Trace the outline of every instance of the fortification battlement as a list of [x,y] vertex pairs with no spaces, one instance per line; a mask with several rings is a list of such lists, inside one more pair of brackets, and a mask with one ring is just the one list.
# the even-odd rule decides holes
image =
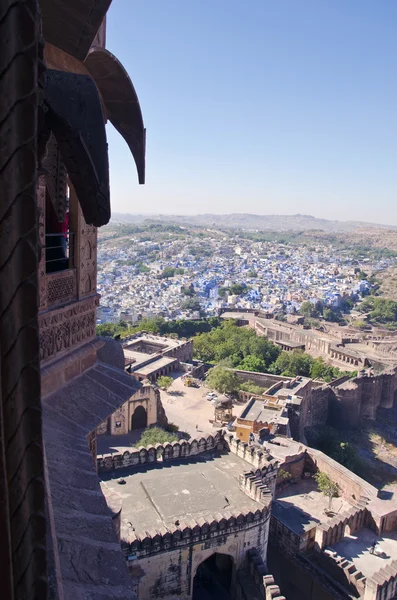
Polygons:
[[239,476],[239,485],[240,489],[246,493],[249,497],[265,506],[270,506],[272,499],[272,493],[268,486],[263,483],[263,478],[260,471],[256,473],[251,471],[244,473]]
[[227,434],[225,437],[225,441],[230,451],[262,471],[263,476],[273,474],[277,475],[279,463],[276,459],[273,459],[268,451],[264,448],[263,450],[251,445],[236,438],[231,434]]
[[248,549],[246,562],[248,570],[256,585],[258,590],[260,591],[260,597],[266,600],[286,600],[285,596],[281,595],[280,588],[275,584],[273,576],[267,573],[266,567],[256,548]]
[[188,441],[184,440],[163,444],[156,444],[155,446],[141,447],[120,453],[99,455],[97,458],[98,473],[100,473],[122,469],[136,467],[144,464],[169,461],[193,456],[213,450],[224,450],[227,446],[224,437],[224,433],[221,429],[214,436],[210,435]]
[[325,547],[336,544],[347,535],[351,535],[367,525],[370,515],[365,507],[351,507],[351,508],[335,516],[328,521],[324,523],[319,524],[316,529],[315,540],[315,549],[319,551],[323,550]]
[[366,578],[361,571],[360,572],[352,561],[338,555],[338,553],[329,549],[325,549],[321,556],[320,560],[318,561],[321,567],[325,568],[334,578],[342,584],[346,582],[355,588],[359,592],[360,597],[364,597]]
[[377,600],[390,599],[394,598],[397,592],[397,560],[393,560],[393,561],[375,573],[370,577],[367,578],[365,591],[364,600]]
[[226,511],[207,518],[192,519],[189,523],[180,522],[178,526],[163,527],[139,533],[132,532],[128,534],[128,538],[121,532],[121,543],[123,551],[127,558],[133,559],[195,543],[206,542],[216,537],[234,534],[241,530],[266,522],[270,517],[270,504],[254,511]]

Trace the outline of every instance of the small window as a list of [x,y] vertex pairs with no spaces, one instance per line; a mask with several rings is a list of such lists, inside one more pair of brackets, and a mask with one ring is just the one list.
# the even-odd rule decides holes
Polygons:
[[115,426],[117,428],[121,428],[121,421],[116,421]]

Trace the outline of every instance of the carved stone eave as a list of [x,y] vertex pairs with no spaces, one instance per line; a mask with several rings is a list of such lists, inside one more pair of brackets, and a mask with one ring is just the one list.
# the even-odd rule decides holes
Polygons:
[[70,179],[76,191],[86,222],[98,227],[107,223],[110,217],[109,169],[105,125],[98,89],[91,76],[48,69],[45,99],[47,109],[46,118],[46,126],[55,136],[62,159],[66,167]]
[[144,126],[143,119],[138,97],[130,77],[118,59],[105,48],[92,47],[84,63],[97,85],[106,108],[106,116],[121,135],[128,145],[136,163],[139,183],[145,184],[145,176],[146,131]]
[[43,33],[45,40],[58,47],[79,60],[83,61],[97,35],[112,0],[39,0],[43,29]]

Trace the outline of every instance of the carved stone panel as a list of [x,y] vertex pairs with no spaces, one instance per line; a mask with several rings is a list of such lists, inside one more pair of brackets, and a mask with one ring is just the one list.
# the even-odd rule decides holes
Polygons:
[[96,337],[96,309],[99,303],[99,296],[96,296],[81,302],[44,313],[39,316],[40,346],[40,357],[41,363],[45,362],[61,354],[65,354],[65,351],[74,349]]
[[40,176],[38,181],[37,192],[38,229],[38,249],[39,259],[38,272],[39,294],[39,310],[41,311],[47,307],[47,283],[45,257],[45,204],[46,186],[44,176]]
[[76,285],[76,269],[69,269],[67,270],[58,272],[47,275],[47,306],[52,307],[76,300],[77,296]]
[[79,206],[79,232],[78,241],[79,247],[78,251],[79,259],[79,296],[83,297],[96,292],[97,278],[97,228],[92,225],[87,225],[84,218],[81,208]]

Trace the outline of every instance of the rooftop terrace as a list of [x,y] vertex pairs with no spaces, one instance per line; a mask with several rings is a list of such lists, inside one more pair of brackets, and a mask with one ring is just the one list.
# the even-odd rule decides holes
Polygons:
[[[233,514],[250,511],[254,512],[262,506],[247,496],[239,487],[239,475],[249,470],[249,465],[242,459],[233,454],[215,452],[181,462],[151,464],[138,467],[134,472],[119,470],[115,473],[102,474],[102,487],[105,497],[109,490],[117,491],[123,499],[121,533],[124,539],[128,538],[132,528],[137,536],[150,530],[174,526],[176,521],[188,523],[193,519],[220,518],[218,513],[223,514],[227,511]],[[126,483],[122,486],[116,482],[119,477],[123,477]]]
[[[351,535],[347,535],[338,543],[329,548],[336,552],[341,556],[353,562],[359,571],[361,571],[365,577],[369,578],[375,573],[388,565],[397,558],[397,532],[385,533],[378,537],[373,530],[364,528]],[[371,554],[370,550],[375,540],[378,544],[378,549],[382,550],[385,554],[384,558]]]

